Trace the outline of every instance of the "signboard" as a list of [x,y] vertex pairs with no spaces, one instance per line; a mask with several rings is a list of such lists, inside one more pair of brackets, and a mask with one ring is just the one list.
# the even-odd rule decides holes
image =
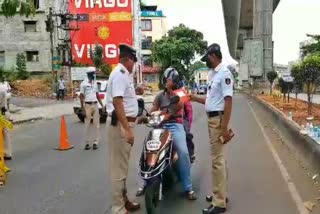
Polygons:
[[80,81],[84,80],[87,76],[86,71],[87,73],[87,67],[72,67],[71,70],[71,80],[74,81]]
[[60,57],[58,56],[54,56],[53,59],[53,68],[55,71],[60,70],[61,66],[60,65]]
[[291,76],[284,76],[281,78],[285,81],[283,82],[293,82],[294,80],[295,79]]
[[133,4],[133,0],[72,0],[69,4],[69,10],[71,14],[77,15],[80,20],[70,22],[70,27],[75,28],[79,27],[79,31],[70,31],[72,47],[72,54],[75,61],[81,63],[88,64],[92,64],[91,55],[96,45],[101,45],[103,48],[103,57],[110,65],[118,63],[118,59],[119,51],[118,47],[119,43],[125,43],[133,46],[133,13],[132,8]]
[[260,39],[248,39],[244,41],[244,63],[248,64],[248,69],[250,78],[251,77],[262,77],[263,75],[263,66],[264,68],[263,59],[264,56],[263,51],[263,41]]
[[163,13],[160,9],[160,11],[141,11],[141,16],[144,17],[163,17]]

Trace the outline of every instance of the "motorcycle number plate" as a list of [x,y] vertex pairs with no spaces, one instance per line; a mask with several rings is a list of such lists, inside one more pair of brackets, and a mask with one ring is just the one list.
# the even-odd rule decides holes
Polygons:
[[147,150],[152,151],[156,151],[160,149],[161,143],[160,141],[156,140],[149,140],[146,144],[146,146]]

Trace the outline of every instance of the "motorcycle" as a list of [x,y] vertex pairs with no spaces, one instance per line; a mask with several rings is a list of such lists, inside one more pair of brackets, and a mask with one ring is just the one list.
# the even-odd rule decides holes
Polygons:
[[[173,140],[172,135],[169,131],[164,129],[163,126],[165,124],[163,112],[159,111],[150,114],[144,109],[147,113],[147,119],[143,122],[151,129],[144,141],[143,148],[140,160],[139,176],[145,181],[145,205],[148,214],[152,214],[159,213],[159,203],[163,198],[163,192],[171,188],[174,183],[179,179],[176,163],[179,158],[173,147]],[[170,100],[170,105],[176,104],[180,101],[180,97],[176,96]],[[140,100],[139,106],[140,108],[144,107],[143,100]],[[143,111],[139,110],[139,114],[141,115]]]

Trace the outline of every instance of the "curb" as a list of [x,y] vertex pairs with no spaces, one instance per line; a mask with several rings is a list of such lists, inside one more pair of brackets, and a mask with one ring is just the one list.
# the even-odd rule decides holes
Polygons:
[[284,113],[277,109],[273,106],[258,97],[254,96],[246,95],[252,98],[258,104],[264,108],[270,115],[274,120],[276,125],[274,128],[278,129],[285,138],[289,139],[289,142],[284,142],[294,154],[305,163],[306,163],[311,170],[316,172],[314,174],[320,174],[320,145],[309,136],[308,135],[304,135],[300,133],[300,126],[294,121],[289,120]]
[[45,118],[41,117],[36,117],[27,119],[23,120],[15,121],[11,122],[15,125],[18,125],[26,123],[33,121],[43,120]]

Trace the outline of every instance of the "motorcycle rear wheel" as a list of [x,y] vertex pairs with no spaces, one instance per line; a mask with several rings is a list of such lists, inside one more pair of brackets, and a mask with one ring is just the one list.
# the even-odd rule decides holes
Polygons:
[[158,214],[160,213],[159,208],[159,197],[160,181],[157,181],[149,185],[147,185],[145,192],[145,203],[147,214]]

